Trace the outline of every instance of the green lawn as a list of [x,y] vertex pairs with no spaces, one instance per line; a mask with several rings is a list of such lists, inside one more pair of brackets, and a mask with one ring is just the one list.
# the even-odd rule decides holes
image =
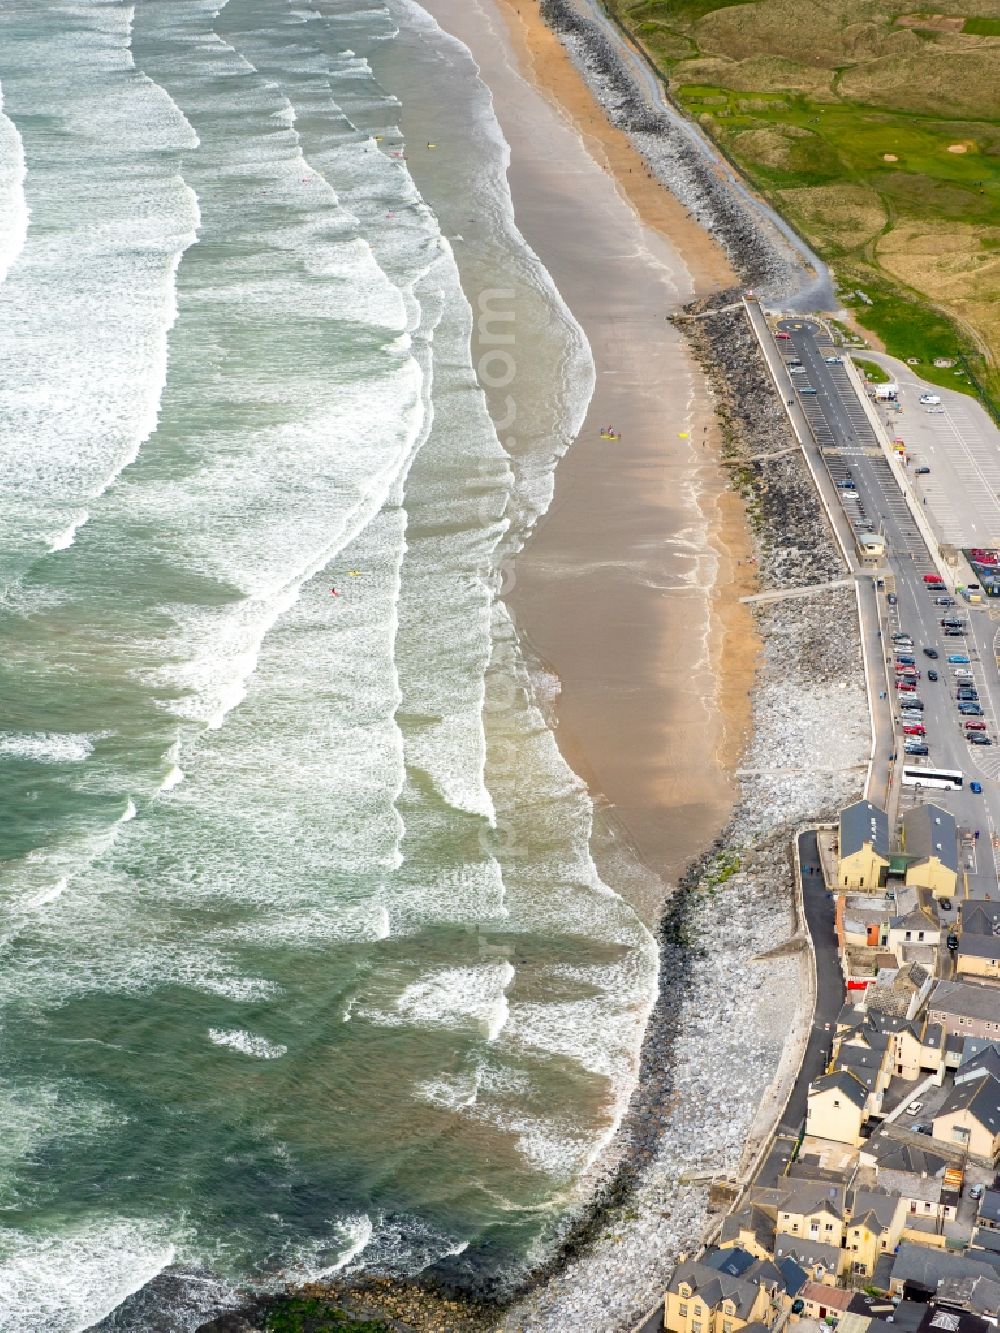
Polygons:
[[[1000,121],[941,113],[940,107],[964,104],[979,112],[976,86],[1000,88],[1000,45],[983,44],[1000,20],[968,19],[963,34],[897,29],[894,14],[875,13],[859,0],[770,0],[735,7],[712,0],[608,0],[610,10],[643,42],[667,79],[672,97],[715,139],[728,157],[830,264],[858,321],[901,359],[917,358],[916,372],[935,383],[979,393],[1000,419],[1000,264]],[[956,85],[949,71],[966,58],[987,70],[985,84]],[[895,97],[904,105],[878,106],[843,95],[841,85],[870,90],[875,99]],[[969,378],[931,365],[941,356],[954,359]],[[858,287],[872,300],[871,306],[850,294]]]
[[877,363],[864,359],[852,354],[853,362],[869,381],[876,384],[890,383],[891,376]]

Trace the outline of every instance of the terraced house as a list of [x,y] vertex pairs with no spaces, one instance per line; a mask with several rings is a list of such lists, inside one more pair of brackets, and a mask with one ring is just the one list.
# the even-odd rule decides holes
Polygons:
[[665,1298],[664,1327],[672,1333],[738,1333],[756,1323],[762,1329],[770,1327],[775,1315],[771,1298],[764,1287],[745,1277],[733,1276],[702,1261],[689,1261],[678,1266],[671,1279]]

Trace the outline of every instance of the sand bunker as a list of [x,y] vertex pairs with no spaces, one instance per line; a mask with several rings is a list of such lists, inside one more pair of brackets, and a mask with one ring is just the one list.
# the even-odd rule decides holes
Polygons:
[[956,144],[949,145],[947,151],[951,153],[960,154],[966,153],[969,149],[969,145],[965,143],[954,143]]
[[899,160],[897,156],[891,153],[885,153],[883,156],[883,160],[887,162],[896,162]]

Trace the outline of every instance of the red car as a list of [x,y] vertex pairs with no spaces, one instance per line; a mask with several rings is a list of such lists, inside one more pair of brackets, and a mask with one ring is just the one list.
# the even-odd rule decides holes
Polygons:
[[919,723],[907,724],[902,727],[902,731],[904,735],[921,736],[926,736],[926,729],[924,725]]
[[786,332],[778,332],[776,336],[778,340],[790,340],[790,335]]
[[913,680],[907,679],[900,679],[895,682],[895,686],[898,691],[909,692],[915,692],[916,688],[916,684]]
[[970,720],[965,723],[965,729],[968,731],[986,731],[986,725],[983,721],[977,720]]
[[929,573],[923,575],[923,582],[928,585],[938,587],[943,586],[944,581],[940,575]]

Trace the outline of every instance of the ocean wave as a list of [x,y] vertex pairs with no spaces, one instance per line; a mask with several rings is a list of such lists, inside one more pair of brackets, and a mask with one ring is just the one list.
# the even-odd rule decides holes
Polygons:
[[0,83],[0,285],[23,248],[27,236],[29,217],[25,188],[27,170],[22,139],[13,121],[3,113],[3,87]]
[[0,757],[8,757],[42,763],[79,763],[84,761],[94,752],[94,741],[91,736],[78,734],[65,734],[41,732],[21,734],[0,732]]
[[217,1046],[228,1048],[260,1060],[271,1060],[280,1058],[287,1053],[288,1047],[282,1044],[270,1042],[266,1039],[243,1029],[229,1030],[210,1028],[208,1033],[210,1041]]
[[0,1308],[4,1333],[80,1333],[111,1313],[126,1297],[140,1289],[174,1261],[175,1246],[155,1224],[124,1219],[99,1221],[65,1230],[59,1236],[41,1237],[7,1228],[0,1240]]

